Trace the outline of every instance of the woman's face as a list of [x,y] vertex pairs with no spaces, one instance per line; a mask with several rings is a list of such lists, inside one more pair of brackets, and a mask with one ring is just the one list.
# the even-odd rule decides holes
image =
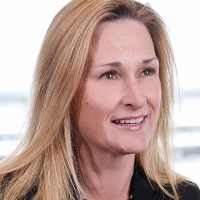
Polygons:
[[89,55],[90,65],[89,71],[85,80],[81,85],[78,92],[80,103],[78,107],[79,113],[76,119],[77,128],[80,134],[80,139],[82,146],[96,152],[104,152],[114,154],[133,154],[141,152],[145,149],[156,126],[159,114],[161,98],[161,86],[159,76],[159,62],[155,54],[153,42],[145,26],[134,20],[125,19],[110,22],[106,22],[99,25],[94,33],[91,43]]

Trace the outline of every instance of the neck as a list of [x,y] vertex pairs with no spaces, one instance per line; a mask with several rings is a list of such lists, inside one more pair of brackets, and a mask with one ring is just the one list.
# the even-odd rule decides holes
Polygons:
[[135,156],[134,154],[124,155],[120,155],[116,156],[108,154],[103,154],[95,152],[88,154],[84,151],[80,151],[82,152],[80,161],[81,167],[81,171],[83,179],[83,187],[84,191],[83,196],[84,199],[93,200],[93,199],[98,200],[116,199],[117,200],[127,200],[130,196],[130,191],[129,191],[131,179],[133,174]]

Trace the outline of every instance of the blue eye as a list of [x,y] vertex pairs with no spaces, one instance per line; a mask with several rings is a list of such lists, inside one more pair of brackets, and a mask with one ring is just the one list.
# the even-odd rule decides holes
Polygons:
[[149,76],[155,74],[155,69],[151,68],[146,68],[146,69],[142,71],[141,75],[145,76]]
[[105,73],[100,76],[100,78],[108,79],[113,80],[117,79],[117,73],[114,71],[109,71]]

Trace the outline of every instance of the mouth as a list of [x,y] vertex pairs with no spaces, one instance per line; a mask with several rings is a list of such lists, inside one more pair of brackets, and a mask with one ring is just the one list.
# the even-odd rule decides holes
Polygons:
[[129,131],[133,131],[142,130],[145,125],[145,120],[147,116],[142,116],[135,118],[136,117],[132,118],[131,117],[129,118],[124,118],[112,120],[113,125],[118,128],[121,129]]
[[124,119],[116,120],[112,120],[112,123],[120,125],[137,125],[143,122],[144,118],[145,117],[138,117],[140,118],[130,119]]

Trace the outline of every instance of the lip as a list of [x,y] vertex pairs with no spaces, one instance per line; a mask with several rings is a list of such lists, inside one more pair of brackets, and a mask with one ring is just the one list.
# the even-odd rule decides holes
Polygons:
[[117,118],[114,118],[110,121],[114,121],[115,119],[115,121],[120,120],[126,120],[137,119],[143,117],[144,118],[148,115],[146,114],[140,114],[142,115],[133,116],[129,116]]
[[[146,122],[147,115],[137,115],[139,116],[134,116],[122,117],[114,119],[111,121],[113,126],[115,126],[115,127],[123,130],[132,131],[136,131],[141,130],[144,126]],[[114,121],[127,120],[136,119],[140,119],[138,118],[143,118],[143,119],[140,123],[130,124],[132,123],[127,124],[123,123],[125,124],[120,124],[119,122],[119,124],[112,122]]]

